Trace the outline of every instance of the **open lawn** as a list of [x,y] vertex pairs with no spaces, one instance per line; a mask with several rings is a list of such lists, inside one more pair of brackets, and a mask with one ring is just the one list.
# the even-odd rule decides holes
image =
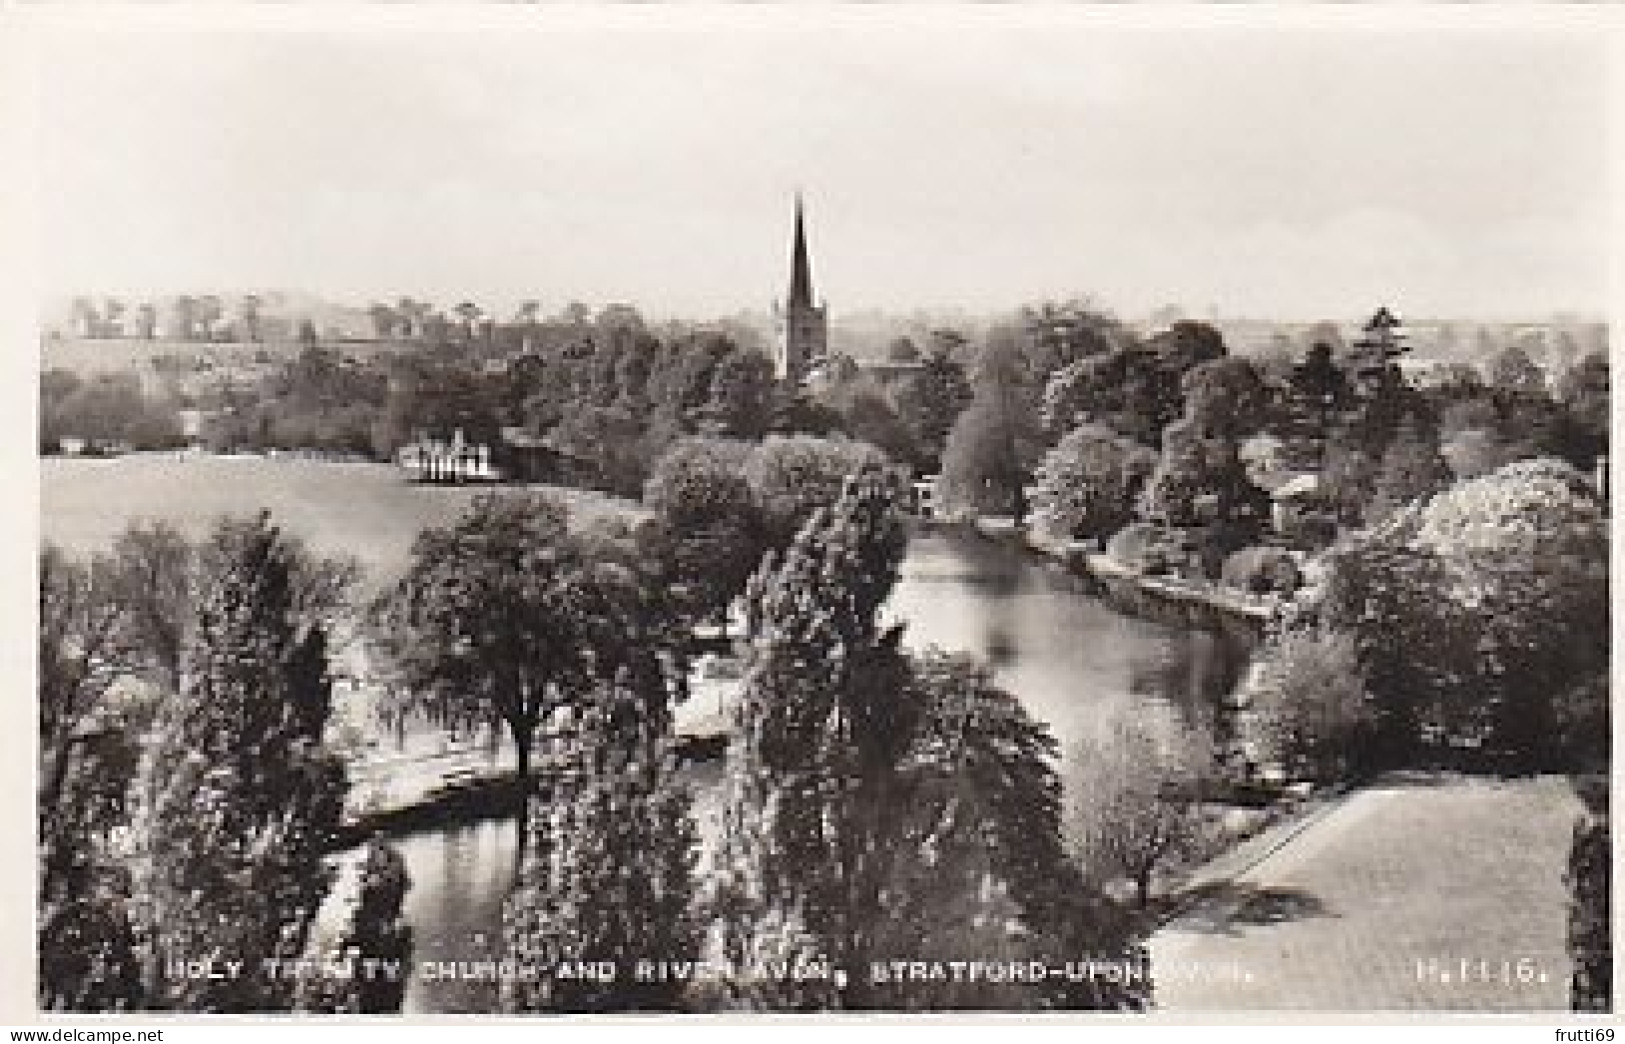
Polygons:
[[[151,371],[154,360],[167,356],[193,361],[204,361],[214,368],[246,368],[265,360],[283,363],[296,357],[305,347],[296,340],[274,340],[262,342],[208,342],[167,339],[144,340],[135,338],[89,338],[65,337],[43,341],[40,348],[41,370],[66,369],[82,375],[126,370]],[[323,345],[353,358],[366,358],[385,353],[407,350],[411,347],[397,342],[375,341],[328,341]]]
[[1567,1010],[1570,967],[1565,945],[1568,896],[1563,878],[1578,801],[1562,777],[1501,780],[1446,776],[1395,780],[1356,791],[1251,867],[1206,887],[1203,901],[1152,937],[1150,946],[1158,1009],[1177,1012],[1241,1012],[1258,1010],[1527,1012]]
[[[265,507],[291,532],[303,537],[319,554],[355,556],[366,571],[368,584],[382,585],[403,571],[413,539],[423,528],[451,524],[480,492],[520,487],[414,485],[392,466],[366,463],[334,463],[291,458],[223,457],[198,454],[155,453],[105,459],[46,458],[41,461],[41,536],[78,556],[106,550],[130,521],[165,519],[192,536],[201,536],[221,514],[249,515]],[[613,514],[637,517],[643,510],[635,503],[581,490],[547,488],[568,502],[580,521]]]

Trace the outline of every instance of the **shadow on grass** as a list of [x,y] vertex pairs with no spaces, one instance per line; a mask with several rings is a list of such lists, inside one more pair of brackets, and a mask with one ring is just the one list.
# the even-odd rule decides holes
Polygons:
[[1299,888],[1266,886],[1226,881],[1207,884],[1181,893],[1177,898],[1177,925],[1182,930],[1213,934],[1238,934],[1241,929],[1315,918],[1337,916],[1314,894]]

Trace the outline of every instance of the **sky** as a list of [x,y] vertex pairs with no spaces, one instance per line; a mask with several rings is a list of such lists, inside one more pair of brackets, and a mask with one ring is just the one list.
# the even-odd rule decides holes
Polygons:
[[46,34],[36,49],[42,282],[47,291],[133,294],[293,288],[356,303],[408,294],[448,302],[469,298],[498,310],[535,298],[550,313],[570,301],[630,301],[652,315],[711,316],[767,307],[784,293],[793,193],[805,193],[815,284],[833,311],[950,307],[983,310],[1081,293],[1128,316],[1171,303],[1191,313],[1301,320],[1356,317],[1385,302],[1410,316],[1501,318],[1604,309],[1608,274],[1608,49],[1595,33],[1545,27],[1402,30],[1317,24],[1132,28],[1084,18],[1001,18],[945,10],[933,19],[727,16],[508,21],[498,30],[453,17],[428,30],[336,19],[276,32],[262,25],[132,25]]

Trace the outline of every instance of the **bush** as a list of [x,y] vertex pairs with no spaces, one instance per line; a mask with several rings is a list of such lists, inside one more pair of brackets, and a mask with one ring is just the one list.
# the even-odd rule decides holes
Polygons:
[[1579,771],[1606,771],[1609,762],[1610,712],[1610,687],[1607,673],[1599,671],[1558,695],[1554,701],[1554,714],[1557,736],[1557,749],[1569,769]]
[[1290,594],[1302,584],[1302,576],[1294,557],[1283,548],[1261,545],[1253,545],[1241,549],[1228,557],[1223,564],[1221,575],[1224,584],[1255,594],[1273,593]]
[[1181,574],[1190,567],[1193,555],[1188,536],[1181,531],[1141,522],[1129,525],[1112,536],[1107,545],[1107,555],[1134,572],[1145,575]]
[[1567,948],[1573,964],[1570,1005],[1572,1010],[1586,1012],[1610,1012],[1612,974],[1610,900],[1611,876],[1610,829],[1608,803],[1608,778],[1605,774],[1576,780],[1575,787],[1588,810],[1576,823],[1566,879],[1570,896]]

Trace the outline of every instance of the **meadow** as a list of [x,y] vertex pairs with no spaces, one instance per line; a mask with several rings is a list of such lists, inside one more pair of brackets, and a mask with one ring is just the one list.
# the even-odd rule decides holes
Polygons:
[[40,460],[41,536],[79,558],[106,551],[127,525],[138,520],[170,522],[190,537],[200,537],[222,515],[248,516],[267,508],[275,520],[323,556],[350,555],[359,561],[369,585],[387,584],[405,568],[414,538],[426,527],[451,525],[477,495],[495,488],[546,490],[565,500],[582,524],[608,515],[638,516],[640,505],[593,492],[555,487],[434,486],[413,484],[391,464],[321,462],[291,457],[217,456],[198,453],[154,453],[102,459],[51,457]]

